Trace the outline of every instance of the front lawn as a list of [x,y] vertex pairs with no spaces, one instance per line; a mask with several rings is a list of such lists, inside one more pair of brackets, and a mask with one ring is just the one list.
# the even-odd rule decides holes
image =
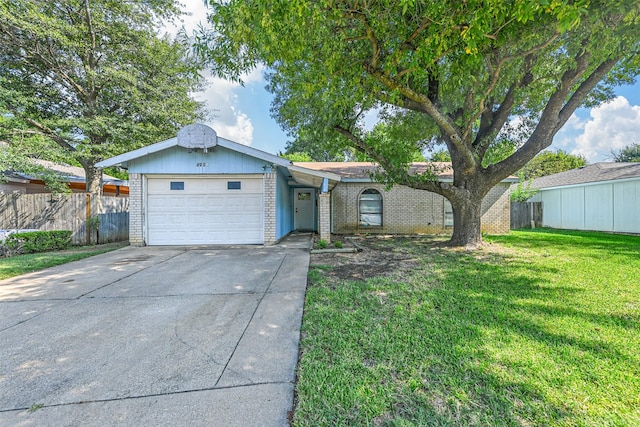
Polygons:
[[126,246],[128,243],[111,243],[99,245],[75,247],[65,250],[39,253],[27,254],[6,258],[0,258],[0,280],[24,274],[38,270],[62,264],[107,252]]
[[428,238],[360,239],[365,250],[358,254],[313,255],[302,330],[301,349],[293,426],[345,426],[362,425],[385,426],[640,426],[640,237],[578,232],[540,230],[512,232],[509,236],[485,238],[486,247],[473,253],[444,248]]

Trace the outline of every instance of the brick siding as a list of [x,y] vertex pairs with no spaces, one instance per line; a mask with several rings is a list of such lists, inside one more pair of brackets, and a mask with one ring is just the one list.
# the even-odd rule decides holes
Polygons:
[[[445,227],[445,198],[437,194],[421,190],[417,190],[402,186],[395,186],[390,190],[386,192],[384,185],[376,183],[339,183],[332,192],[334,234],[366,233],[401,234],[429,234],[452,233],[452,227]],[[509,192],[509,184],[501,183],[490,191],[483,201],[482,231],[491,234],[504,234],[509,232],[510,211]],[[382,207],[383,211],[381,227],[365,227],[359,225],[359,195],[366,189],[377,189],[382,195]]]
[[482,207],[483,214],[481,220],[481,226],[482,232],[489,234],[508,234],[510,230],[510,183],[500,183],[490,190],[483,200]]
[[319,227],[319,235],[320,239],[327,241],[329,243],[331,239],[331,232],[330,227],[331,223],[330,212],[330,200],[331,196],[330,193],[322,193],[318,195],[318,205]]
[[142,190],[142,175],[138,173],[129,173],[129,187],[130,191],[129,206],[129,243],[133,246],[142,246],[145,244],[144,239],[143,227],[144,219],[144,205]]
[[272,245],[276,243],[276,173],[266,173],[264,176],[264,245]]

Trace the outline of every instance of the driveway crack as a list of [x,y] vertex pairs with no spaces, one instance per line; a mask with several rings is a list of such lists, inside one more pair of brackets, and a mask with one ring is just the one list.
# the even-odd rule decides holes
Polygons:
[[92,399],[70,402],[46,404],[36,403],[28,407],[8,408],[0,408],[0,413],[4,413],[29,410],[36,411],[41,409],[61,407],[86,404],[115,402],[148,398],[169,396],[193,393],[211,391],[237,389],[248,387],[276,385],[280,385],[284,384],[289,385],[294,383],[289,381],[279,382],[263,382],[257,383],[218,387],[216,386],[190,389],[158,393],[152,393],[141,395],[137,395],[99,399]]
[[186,347],[191,350],[199,353],[205,356],[206,359],[219,366],[227,366],[224,362],[219,361],[212,355],[198,347],[192,345],[182,338],[179,332],[179,324],[178,319],[180,312],[176,311],[174,319],[174,335],[177,340]]
[[[223,378],[228,369],[228,366],[236,352],[240,343],[244,337],[266,295],[269,291],[273,283],[284,263],[288,255],[285,253],[281,261],[270,280],[268,285],[260,297],[260,298],[247,323],[235,345],[222,371],[215,384],[216,387],[222,378]],[[244,378],[248,381],[251,379]]]
[[167,258],[159,262],[153,264],[131,273],[125,276],[123,276],[113,281],[98,287],[76,297],[75,299],[80,299],[95,292],[131,277],[150,268],[158,266],[186,253],[187,253],[187,250],[183,250],[183,251],[177,254]]

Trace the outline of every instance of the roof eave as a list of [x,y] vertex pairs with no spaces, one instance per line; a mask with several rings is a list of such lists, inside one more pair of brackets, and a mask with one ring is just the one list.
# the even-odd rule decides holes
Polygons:
[[104,160],[95,164],[96,167],[101,168],[116,166],[121,166],[126,168],[129,161],[173,147],[177,145],[177,138],[172,138],[170,139],[153,144]]
[[245,145],[222,138],[218,137],[218,141],[217,145],[261,160],[272,163],[275,165],[288,167],[291,165],[291,161],[275,155],[259,150],[247,145]]
[[341,181],[341,177],[339,175],[329,172],[313,170],[291,164],[286,166],[289,172],[295,181],[303,185],[309,185],[316,188],[320,188],[324,179],[328,181],[329,190],[331,190]]
[[613,179],[593,181],[589,181],[576,183],[566,184],[559,184],[551,186],[543,187],[538,187],[532,186],[532,188],[541,191],[569,188],[598,185],[618,183],[626,182],[631,181],[636,181],[640,180],[640,176],[636,177],[632,177],[619,179]]

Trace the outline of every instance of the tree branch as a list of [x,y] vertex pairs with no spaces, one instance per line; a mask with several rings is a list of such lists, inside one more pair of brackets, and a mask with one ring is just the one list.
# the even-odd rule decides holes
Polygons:
[[607,60],[600,64],[579,86],[559,112],[559,120],[557,126],[557,131],[561,128],[575,111],[582,103],[590,91],[604,78],[620,59],[618,56]]
[[567,69],[563,74],[556,90],[550,97],[542,113],[535,129],[523,146],[508,158],[487,168],[489,176],[499,176],[505,174],[510,174],[520,169],[536,154],[551,144],[553,135],[558,131],[584,99],[588,93],[606,74],[617,62],[617,57],[606,60],[599,65],[578,87],[571,95],[568,101],[565,101],[575,86],[587,71],[590,65],[591,54],[586,48],[589,39],[583,39],[582,44],[585,49],[581,49],[575,56],[576,67]]
[[371,67],[377,68],[380,55],[380,51],[378,41],[369,23],[368,19],[364,13],[353,10],[345,13],[348,17],[361,21],[364,26],[366,33],[366,37],[370,42],[372,49]]
[[[422,111],[430,116],[461,154],[465,162],[465,170],[471,172],[476,169],[477,163],[468,146],[466,146],[456,126],[446,115],[442,113],[428,97],[396,82],[395,80],[387,75],[381,70],[372,68],[366,65],[365,66],[366,71],[382,84],[390,89],[399,91],[406,99],[422,106]],[[404,105],[399,106],[404,107]]]
[[414,50],[415,48],[412,43],[429,24],[434,21],[427,16],[422,22],[412,33],[401,45],[401,49],[407,49]]
[[31,118],[22,116],[16,107],[10,104],[6,104],[8,108],[15,116],[20,117],[26,122],[40,131],[39,133],[44,136],[51,138],[55,142],[63,148],[71,152],[75,152],[76,150],[66,139],[56,134],[53,130],[49,128],[45,125]]
[[520,81],[510,87],[504,100],[500,105],[498,112],[494,117],[498,118],[495,124],[487,129],[487,133],[484,135],[477,134],[474,142],[474,146],[478,146],[486,135],[499,131],[504,125],[513,107],[514,97],[516,89],[528,86],[532,81],[531,71],[535,57],[534,54],[544,49],[550,45],[559,37],[559,33],[554,33],[554,35],[544,42],[532,48],[515,55],[507,56],[501,59],[495,67],[487,60],[487,67],[491,76],[491,80],[479,102],[478,112],[468,123],[467,127],[464,132],[464,136],[471,133],[475,122],[486,110],[486,101],[491,95],[498,83],[504,65],[508,62],[524,56],[523,76]]
[[381,166],[384,171],[387,175],[392,175],[394,184],[403,185],[416,189],[420,189],[434,192],[439,194],[443,194],[443,189],[439,181],[426,181],[417,179],[409,174],[408,170],[401,169],[396,167],[384,157],[380,155],[362,140],[356,136],[349,130],[341,126],[335,125],[333,129],[350,140],[355,148],[366,154],[377,162],[378,166]]

